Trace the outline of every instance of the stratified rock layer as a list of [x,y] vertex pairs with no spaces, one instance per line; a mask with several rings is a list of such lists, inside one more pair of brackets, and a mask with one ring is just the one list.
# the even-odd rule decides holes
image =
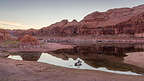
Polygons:
[[0,41],[6,40],[10,39],[9,33],[5,30],[1,29],[0,30]]
[[105,12],[95,12],[90,14],[85,17],[84,18],[84,19],[79,22],[78,22],[75,20],[74,20],[71,22],[70,22],[67,20],[63,20],[54,24],[51,25],[47,27],[45,27],[39,30],[30,29],[30,30],[18,30],[13,33],[17,36],[22,36],[26,34],[32,35],[35,36],[78,36],[83,35],[81,36],[90,35],[115,35],[119,34],[134,35],[141,35],[144,31],[144,27],[143,29],[144,23],[143,24],[144,18],[143,19],[144,12],[144,5],[140,5],[132,8],[121,8],[111,9]]
[[18,40],[20,40],[20,45],[27,45],[25,46],[30,45],[38,45],[39,44],[38,40],[34,37],[29,35],[25,35],[25,36]]

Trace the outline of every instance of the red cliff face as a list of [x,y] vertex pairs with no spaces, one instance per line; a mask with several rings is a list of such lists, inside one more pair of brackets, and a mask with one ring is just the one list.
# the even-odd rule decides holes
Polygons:
[[143,20],[144,9],[144,5],[140,5],[132,8],[121,8],[111,9],[105,12],[95,12],[90,14],[85,17],[84,18],[84,19],[79,22],[78,22],[75,20],[74,20],[71,22],[70,22],[67,20],[63,20],[54,24],[51,25],[47,27],[45,27],[39,30],[30,30],[19,32],[22,35],[28,34],[38,36],[68,36],[85,35],[104,35],[111,34],[109,35],[118,34],[133,34],[140,33],[144,32],[143,26],[144,26],[143,22],[144,18]]
[[74,35],[75,32],[77,32],[77,27],[80,27],[79,24],[80,23],[75,20],[71,21],[73,22],[68,22],[68,20],[63,20],[59,22],[58,22],[47,27],[45,27],[41,29],[37,32],[38,34],[43,36],[44,34],[47,35],[63,36],[68,35]]
[[87,25],[87,28],[81,28],[83,29],[82,33],[86,34],[89,33],[89,35],[112,35],[116,34],[114,35],[122,34],[131,35],[140,34],[144,32],[144,12],[138,15],[136,15],[130,18],[129,20],[118,23],[119,24],[105,26],[89,28]]
[[78,22],[75,20],[71,22],[68,22],[68,20],[63,20],[60,22],[54,24],[50,26],[43,28],[40,30],[39,31],[39,35],[50,35],[63,36],[67,36],[84,35],[99,35],[116,34],[131,34],[143,32],[143,31],[138,29],[138,28],[142,28],[143,24],[142,22],[143,20],[142,16],[139,15],[144,13],[144,5],[141,5],[136,7],[130,8],[121,8],[111,9],[105,12],[95,12],[90,14],[85,17],[84,18],[82,21]]
[[144,5],[140,5],[142,6],[139,6],[131,8],[121,8],[111,9],[105,12],[95,12],[90,14],[85,17],[84,18],[81,22],[85,23],[89,26],[87,27],[102,27],[111,25],[115,25],[122,22],[129,20],[131,17],[141,14],[143,11],[144,13]]
[[133,34],[143,33],[144,31],[144,12],[136,16],[134,16],[130,19],[129,20],[118,24],[113,27],[117,28],[118,32],[117,33],[131,34],[135,35]]
[[10,39],[10,37],[7,31],[2,29],[0,29],[0,41],[6,40]]
[[19,39],[20,40],[20,44],[23,45],[38,45],[39,44],[38,40],[34,37],[29,35],[25,35],[25,36]]

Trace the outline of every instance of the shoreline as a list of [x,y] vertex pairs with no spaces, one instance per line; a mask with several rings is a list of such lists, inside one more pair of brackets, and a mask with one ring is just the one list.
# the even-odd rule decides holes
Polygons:
[[[7,59],[0,58],[1,63],[0,64],[0,79],[5,77],[5,78],[8,78],[8,80],[21,81],[60,81],[58,80],[67,81],[81,81],[79,80],[88,81],[122,81],[142,81],[144,80],[144,76],[129,75],[125,75],[112,73],[100,71],[86,70],[80,70],[67,68],[61,67],[56,66],[48,64],[35,62],[29,61],[18,61],[9,59],[5,58]],[[58,44],[56,43],[52,43],[48,44],[51,45],[48,47],[52,49],[47,49],[47,51],[50,51],[64,48],[65,49],[70,49],[74,46],[70,45],[63,45],[63,43]],[[21,51],[21,50],[17,50],[13,51],[12,50],[8,52],[16,52]],[[23,48],[22,51],[30,51],[28,50],[23,50]],[[36,50],[34,51],[40,51],[38,50],[34,49]],[[41,51],[43,51],[42,49]],[[4,76],[8,76],[6,77]],[[62,48],[59,48],[60,47]],[[20,78],[17,78],[18,77]],[[105,77],[107,78],[104,78]]]
[[48,52],[60,49],[70,49],[74,47],[73,45],[66,45],[58,43],[47,43],[43,46],[38,46],[32,47],[34,46],[30,46],[23,48],[12,48],[4,51],[6,51],[11,53],[20,52]]
[[57,43],[72,44],[83,44],[87,43],[91,44],[102,43],[110,44],[114,43],[119,44],[125,44],[126,43],[131,44],[135,44],[140,43],[144,44],[144,38],[138,38],[124,37],[119,37],[121,38],[117,37],[112,37],[114,38],[106,37],[88,37],[90,36],[86,37],[86,36],[81,37],[77,36],[79,37],[39,37],[37,38],[41,39],[42,42],[50,42]]
[[[144,80],[144,76],[126,75],[117,74],[105,72],[100,71],[84,70],[71,69],[69,68],[60,67],[48,64],[35,62],[25,61],[19,61],[8,59],[6,59],[0,58],[1,63],[0,64],[0,79],[4,79],[3,75],[4,76],[9,80],[20,81],[52,81],[61,81],[59,80],[66,81],[81,81],[79,80],[86,81],[137,81],[142,81]],[[18,77],[20,78],[17,78]]]

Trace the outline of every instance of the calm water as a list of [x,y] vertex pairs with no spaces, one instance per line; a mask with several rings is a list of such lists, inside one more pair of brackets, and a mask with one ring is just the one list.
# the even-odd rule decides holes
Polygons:
[[[117,73],[122,74],[129,74],[133,75],[142,74],[144,73],[144,68],[136,64],[128,63],[130,62],[125,62],[127,59],[128,61],[130,57],[131,58],[131,54],[133,54],[133,57],[138,54],[141,53],[140,58],[143,59],[144,49],[142,44],[128,45],[130,44],[123,44],[119,45],[115,44],[114,45],[110,44],[112,45],[93,45],[81,46],[77,46],[72,49],[62,49],[51,52],[49,54],[47,53],[31,53],[27,52],[27,53],[22,52],[17,54],[10,55],[8,58],[19,60],[32,61],[34,61],[46,63],[55,65],[70,68],[82,69],[99,70],[109,72]],[[77,60],[80,60],[82,65],[80,66],[75,66],[75,63],[79,61]]]

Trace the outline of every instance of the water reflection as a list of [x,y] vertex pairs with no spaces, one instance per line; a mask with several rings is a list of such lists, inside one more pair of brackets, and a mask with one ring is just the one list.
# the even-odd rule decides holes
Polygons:
[[128,56],[125,54],[131,52],[144,51],[144,49],[139,47],[140,48],[133,46],[135,45],[126,45],[128,46],[122,45],[117,46],[107,45],[102,46],[104,45],[91,45],[89,46],[77,46],[72,49],[60,49],[52,52],[58,54],[64,53],[71,54],[84,54],[82,55],[86,54],[84,55],[93,54],[97,54],[110,55],[114,56],[123,57]]
[[[130,71],[122,72],[124,71],[118,71],[108,70],[108,69],[103,67],[97,68],[95,68],[85,63],[82,59],[78,58],[75,60],[71,58],[67,59],[69,60],[64,60],[60,58],[58,58],[47,53],[42,53],[42,54],[39,60],[37,61],[40,62],[41,62],[55,65],[69,68],[84,69],[94,70],[98,70],[102,71],[115,73],[122,74],[137,75],[141,75]],[[81,66],[75,66],[75,63],[79,62],[77,61],[81,61],[82,62]]]
[[[124,57],[128,56],[127,53],[132,53],[139,52],[137,53],[144,51],[143,46],[142,44],[124,44],[120,45],[98,45],[82,46],[77,46],[72,49],[61,49],[51,52],[57,57],[59,57],[65,59],[71,58],[75,59],[80,57],[82,59],[88,64],[91,66],[96,67],[94,68],[103,67],[110,69],[111,70],[126,71],[130,71],[138,73],[144,73],[144,67],[139,67],[138,64],[135,64],[135,65],[131,63],[125,62],[124,63],[125,59]],[[133,59],[135,59],[134,57]]]
[[16,60],[20,58],[23,60],[28,61],[36,61],[40,58],[41,54],[41,52],[17,52],[19,53],[15,53],[8,56],[8,58],[15,58]]
[[[82,59],[78,58],[75,60],[71,58],[67,59],[69,60],[64,60],[60,58],[58,58],[47,53],[42,53],[42,54],[37,62],[41,62],[50,64],[54,65],[59,66],[70,68],[81,69],[96,70],[108,72],[121,74],[134,75],[140,75],[142,74],[138,74],[130,71],[124,71],[126,72],[122,71],[118,71],[108,70],[108,69],[103,67],[97,68],[95,68],[85,63]],[[9,58],[17,60],[22,59],[21,56],[15,55],[14,54],[12,58],[11,54]],[[82,62],[81,66],[75,66],[75,63],[79,62],[77,61],[81,61]],[[17,59],[14,58],[17,56]]]
[[[140,53],[140,52],[144,52],[143,45],[141,44],[130,44],[114,45],[110,44],[112,45],[97,45],[81,46],[77,46],[73,48],[69,49],[58,49],[60,50],[53,51],[49,54],[42,53],[44,54],[38,53],[23,53],[23,52],[15,54],[15,55],[19,55],[23,60],[30,61],[36,61],[51,64],[64,67],[71,68],[84,69],[99,70],[109,72],[119,73],[124,74],[134,74],[138,73],[143,74],[144,72],[144,66],[142,67],[138,66],[141,64],[135,63],[136,64],[126,61],[128,58],[126,57],[130,57],[131,54]],[[79,60],[83,61],[82,62],[82,66],[78,67],[73,65]],[[139,62],[144,64],[141,59]],[[132,62],[134,60],[135,58],[132,58]],[[136,57],[138,56],[134,56],[132,57]],[[144,56],[140,56],[143,57],[144,57]]]
[[[58,58],[47,53],[42,53],[41,57],[39,58],[38,62],[41,62],[55,65],[60,66],[67,67],[68,68],[72,68],[85,69],[91,69],[94,68],[85,63],[82,59],[78,58],[75,60],[71,58],[70,58],[67,60],[63,60],[62,58]],[[80,59],[81,63],[82,61],[81,66],[75,66],[75,62],[76,64]]]
[[29,53],[25,54],[26,53],[19,55],[21,56],[23,60],[30,61],[36,61],[40,58],[41,54],[42,53]]

